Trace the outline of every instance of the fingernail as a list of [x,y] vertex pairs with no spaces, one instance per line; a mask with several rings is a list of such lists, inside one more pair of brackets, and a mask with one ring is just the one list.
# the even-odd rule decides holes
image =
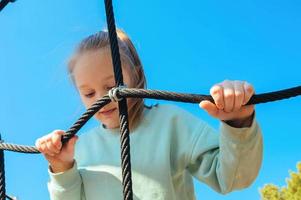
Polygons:
[[216,104],[217,108],[219,109],[223,109],[223,105],[221,104]]

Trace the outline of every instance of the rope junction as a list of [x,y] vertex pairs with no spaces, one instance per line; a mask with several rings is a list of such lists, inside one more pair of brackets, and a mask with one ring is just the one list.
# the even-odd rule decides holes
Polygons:
[[[151,90],[130,88],[126,88],[123,86],[117,87],[110,90],[108,95],[104,96],[98,100],[88,109],[82,115],[62,137],[62,142],[65,143],[77,133],[93,115],[97,112],[103,107],[112,101],[121,100],[128,98],[145,98],[161,100],[167,100],[188,103],[198,103],[202,101],[207,100],[214,102],[213,98],[209,95],[195,94],[191,94],[179,93],[157,90]],[[36,154],[41,153],[33,146],[29,146],[5,143],[0,139],[0,200],[5,200],[5,187],[4,164],[4,154],[2,158],[1,154],[4,150],[22,153],[27,153]],[[247,105],[264,103],[276,101],[290,98],[295,97],[301,95],[301,86],[295,87],[278,91],[253,95]],[[128,166],[125,170],[130,170]],[[131,197],[127,196],[128,197],[124,199],[129,199]]]
[[[118,99],[131,98],[144,98],[162,100],[166,100],[179,102],[190,103],[198,103],[202,101],[207,100],[214,102],[213,98],[209,95],[195,94],[191,94],[179,93],[157,90],[152,90],[129,88],[117,87],[110,90],[116,90],[112,93],[115,93]],[[67,130],[65,134],[62,138],[63,143],[67,142],[71,138],[81,129],[90,118],[103,107],[112,101],[109,96],[110,95],[105,95],[94,103],[90,108],[86,110],[78,120]],[[296,97],[301,95],[301,86],[295,87],[278,91],[253,95],[247,105],[256,104],[260,104]],[[34,146],[16,145],[18,144],[4,143],[1,139],[0,144],[0,150],[4,150],[22,153],[27,153],[36,154],[41,153]]]
[[[110,102],[118,102],[120,123],[121,141],[121,160],[123,192],[124,200],[132,200],[133,198],[131,173],[130,152],[130,144],[128,114],[127,109],[126,98],[146,98],[191,103],[198,103],[204,100],[208,100],[214,102],[213,98],[209,95],[179,93],[157,90],[147,90],[143,89],[127,88],[124,86],[122,72],[117,36],[113,9],[112,0],[104,0],[107,19],[107,23],[109,34],[112,58],[112,61],[114,69],[115,82],[117,87],[110,90],[109,93],[98,100],[82,115],[62,137],[62,142],[65,143],[76,134],[93,115]],[[5,189],[4,150],[22,153],[31,153],[35,154],[40,153],[36,147],[6,143],[3,142],[0,136],[0,200],[5,200],[6,198],[12,200],[13,198],[7,195]],[[268,93],[253,95],[247,105],[264,103],[295,97],[301,94],[301,86]],[[15,2],[15,0],[2,0],[0,3],[0,11],[10,2]]]
[[[132,183],[131,169],[130,148],[130,139],[129,134],[130,134],[128,117],[128,113],[127,102],[125,98],[123,98],[118,101],[119,113],[120,128],[121,156],[122,179],[123,189],[123,196],[124,200],[133,200]],[[105,8],[106,14],[107,24],[109,35],[111,54],[114,72],[115,82],[116,86],[120,87],[124,86],[120,55],[117,35],[115,22],[113,8],[112,0],[105,0]]]

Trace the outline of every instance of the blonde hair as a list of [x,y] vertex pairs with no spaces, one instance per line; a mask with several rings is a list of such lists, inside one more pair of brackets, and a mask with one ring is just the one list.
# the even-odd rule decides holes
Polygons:
[[[133,81],[133,86],[136,88],[142,88],[140,89],[146,88],[146,80],[142,64],[135,48],[129,37],[128,37],[126,33],[119,29],[117,29],[118,42],[121,61],[123,67],[125,66],[129,67],[130,75]],[[101,31],[89,36],[81,41],[72,57],[71,58],[68,63],[68,71],[74,83],[74,80],[72,74],[75,64],[79,56],[88,51],[93,51],[103,49],[110,49],[110,44],[108,31]],[[138,124],[142,117],[144,106],[144,100],[140,98],[132,100],[133,104],[129,112],[129,119],[130,129],[134,129]]]

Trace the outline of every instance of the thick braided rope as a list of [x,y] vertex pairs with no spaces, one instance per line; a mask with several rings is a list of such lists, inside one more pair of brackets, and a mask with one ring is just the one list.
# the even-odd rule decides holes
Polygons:
[[9,2],[14,2],[17,0],[3,0],[1,1],[0,2],[0,12],[7,6]]
[[[124,200],[133,200],[132,183],[131,169],[130,148],[130,144],[128,115],[127,102],[125,98],[120,101],[118,101],[119,113],[120,126],[120,130],[121,136],[120,135],[121,145],[121,162],[122,174],[123,196]],[[108,29],[110,42],[111,52],[116,86],[122,86],[124,85],[123,81],[123,77],[119,49],[117,36],[113,9],[112,0],[105,0],[105,6],[107,22]]]
[[[130,88],[117,88],[116,94],[117,98],[147,98],[173,101],[191,103],[198,103],[204,100],[208,100],[214,102],[213,98],[209,95],[196,94],[192,94],[178,93],[159,90],[150,90]],[[297,86],[292,88],[271,92],[253,95],[247,104],[247,105],[264,103],[276,101],[298,96],[301,95],[301,86]]]
[[[4,150],[0,150],[0,200],[4,200],[7,198],[5,197],[9,198],[7,195],[6,197],[5,188],[5,176],[4,159]],[[0,0],[0,12],[7,6],[9,2],[13,2],[16,0]]]
[[110,43],[112,59],[114,73],[115,81],[117,86],[123,85],[123,78],[121,64],[119,48],[116,30],[114,15],[112,0],[105,0],[105,5],[107,24],[108,30]]
[[[122,89],[116,88],[116,97],[119,98],[123,97],[121,101],[118,102],[119,107],[120,119],[121,143],[122,170],[123,180],[123,191],[125,200],[133,200],[131,173],[130,152],[130,149],[128,115],[127,109],[126,98],[148,98],[186,102],[197,103],[203,100],[208,100],[213,102],[212,96],[206,95],[184,94],[154,90]],[[116,86],[123,86],[123,80],[121,64],[118,43],[115,24],[112,2],[111,0],[105,0],[106,11],[109,33],[112,57]],[[39,153],[37,149],[31,146],[17,145],[0,142],[0,200],[5,200],[5,198],[12,199],[5,194],[5,181],[4,158],[4,150],[8,150],[26,153]],[[107,95],[94,104],[81,117],[66,133],[61,140],[65,142],[75,135],[82,126],[101,108],[111,101]],[[279,100],[296,96],[301,95],[301,86],[271,93],[267,93],[259,95],[254,95],[248,103],[249,104],[256,104]],[[9,2],[13,2],[16,0],[2,0],[0,3],[0,12]]]
[[[14,200],[17,199],[10,196],[6,195],[6,198],[9,200]],[[2,200],[2,199],[1,198],[1,200]]]
[[[5,200],[6,196],[5,185],[5,174],[4,159],[4,150],[0,150],[0,200]],[[1,137],[0,135],[0,139],[1,141]]]
[[[110,102],[111,102],[111,99],[106,95],[100,99],[93,104],[72,126],[69,130],[67,130],[65,135],[63,135],[62,140],[63,143],[68,141],[71,138],[79,131],[82,126],[84,126],[87,121],[100,109]],[[0,142],[0,149],[17,152],[22,153],[40,153],[37,149],[36,147],[32,146],[19,145],[8,143],[6,143]]]
[[80,118],[79,118],[67,132],[66,130],[66,134],[62,137],[62,142],[64,143],[66,142],[75,135],[88,120],[98,111],[103,107],[109,103],[111,102],[111,100],[108,95],[106,95],[94,103]]
[[[204,100],[208,100],[213,102],[213,98],[209,95],[186,94],[182,93],[178,93],[156,90],[133,89],[117,88],[113,88],[117,90],[115,93],[117,98],[149,98],[163,100],[169,100],[181,102],[198,103]],[[256,95],[253,95],[249,102],[246,104],[257,104],[270,102],[289,98],[294,97],[301,95],[301,86],[291,88],[287,89],[268,93],[264,93]],[[111,100],[107,94],[90,107],[70,129],[66,133],[63,137],[63,142],[65,142],[75,135],[82,126],[100,109],[111,101]],[[0,142],[0,200],[6,200],[1,198],[1,194],[5,194],[5,188],[4,161],[1,156],[1,155],[5,156],[3,150],[6,150],[24,153],[40,153],[36,148],[32,146],[28,146],[11,144]],[[122,132],[126,131],[127,123],[123,122],[120,128]],[[126,165],[124,170],[130,170],[130,165]],[[123,117],[119,120],[124,121]],[[129,179],[129,176],[124,178]],[[124,188],[127,190],[129,188]]]
[[[117,90],[116,94],[118,98],[145,98],[163,100],[167,100],[180,102],[191,103],[198,103],[204,100],[214,101],[210,95],[195,94],[191,94],[179,93],[157,90],[131,89],[122,88]],[[301,95],[301,86],[295,87],[278,91],[253,95],[250,100],[247,104],[258,104],[271,102],[290,98],[295,97]],[[66,133],[63,137],[65,142],[66,141],[75,135],[82,126],[100,109],[108,103],[112,101],[111,100],[108,95],[106,95],[100,99],[93,104],[74,124]],[[5,150],[23,153],[41,153],[33,146],[29,146],[13,144],[6,143],[0,142],[0,150]]]

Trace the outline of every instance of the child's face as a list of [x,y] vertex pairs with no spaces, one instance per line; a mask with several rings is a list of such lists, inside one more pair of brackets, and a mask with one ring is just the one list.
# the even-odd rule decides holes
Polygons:
[[[97,100],[106,94],[107,94],[110,89],[115,86],[115,82],[112,63],[110,55],[108,50],[99,50],[87,52],[79,56],[73,70],[73,75],[76,86],[79,92],[81,98],[86,108],[88,108]],[[108,128],[115,128],[119,127],[119,117],[118,104],[115,102],[111,102],[98,111],[94,116],[94,117],[102,122]],[[123,67],[123,74],[124,82],[128,87],[132,87],[131,81],[127,67]],[[130,105],[127,106],[130,108]]]

